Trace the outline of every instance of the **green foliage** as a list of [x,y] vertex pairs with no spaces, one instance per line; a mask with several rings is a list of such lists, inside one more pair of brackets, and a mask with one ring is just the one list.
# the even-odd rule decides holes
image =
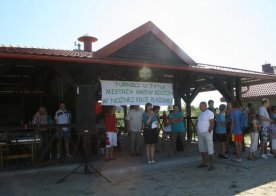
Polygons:
[[[200,109],[197,107],[191,106],[191,117],[198,117],[199,113],[200,113]],[[184,106],[182,110],[185,116],[187,115],[186,112],[186,107]]]
[[191,106],[192,116],[193,117],[197,117],[199,115],[200,111],[199,107],[197,107]]
[[[200,112],[200,111],[199,107],[191,106],[191,115],[192,113],[191,117],[198,117],[198,116]],[[168,106],[167,110],[162,110],[158,113],[161,115],[163,114],[163,111],[166,111],[168,115],[169,113],[169,111],[172,110],[172,106]],[[187,115],[186,111],[186,107],[185,104],[182,108],[182,113],[183,111],[185,117]]]

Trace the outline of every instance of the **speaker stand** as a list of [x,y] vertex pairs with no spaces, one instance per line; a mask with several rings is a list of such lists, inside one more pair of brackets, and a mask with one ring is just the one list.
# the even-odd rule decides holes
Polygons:
[[89,140],[86,139],[89,137],[83,137],[84,144],[83,145],[84,151],[83,156],[83,161],[75,168],[63,177],[58,181],[57,180],[57,184],[61,183],[62,182],[68,177],[72,174],[76,172],[80,167],[84,166],[84,174],[92,174],[91,170],[90,169],[94,170],[94,172],[98,174],[104,178],[107,182],[111,183],[111,181],[107,178],[98,170],[88,161],[87,155],[89,150],[86,148],[90,145],[87,145],[89,141]]
[[81,163],[75,168],[63,177],[58,181],[57,180],[57,184],[61,183],[62,182],[68,177],[76,171],[82,166],[84,166],[84,174],[92,174],[91,170],[89,169],[93,169],[95,172],[96,173],[103,177],[107,182],[111,183],[111,181],[107,178],[99,171],[89,162],[83,162]]

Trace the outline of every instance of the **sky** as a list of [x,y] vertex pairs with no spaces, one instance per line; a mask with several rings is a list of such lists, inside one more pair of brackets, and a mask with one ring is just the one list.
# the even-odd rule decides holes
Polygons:
[[[93,44],[93,51],[97,50],[146,22],[151,21],[157,26],[193,59],[198,63],[202,63],[232,67],[257,71],[261,71],[261,65],[265,63],[276,65],[276,0],[270,0],[49,0],[45,1],[33,0],[1,0],[0,15],[0,45],[6,45],[62,49],[75,49],[74,42],[81,36],[87,33],[98,38],[98,41]],[[214,99],[217,105],[221,96],[218,92],[213,92],[199,95],[193,103],[194,106],[207,97]]]

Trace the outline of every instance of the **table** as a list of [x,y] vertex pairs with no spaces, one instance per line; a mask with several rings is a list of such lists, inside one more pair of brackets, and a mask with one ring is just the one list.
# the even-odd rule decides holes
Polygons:
[[[0,158],[1,162],[0,165],[2,169],[4,162],[4,160],[20,159],[23,158],[31,158],[32,163],[34,163],[35,146],[35,142],[33,141],[20,141],[9,144],[5,143],[6,142],[1,142],[0,145]],[[10,154],[10,152],[9,148],[13,146],[17,146],[20,147],[27,146],[31,147],[31,152],[25,151],[23,149],[22,153]],[[6,149],[7,154],[5,155],[4,156],[4,152]],[[37,141],[36,143],[38,143]]]

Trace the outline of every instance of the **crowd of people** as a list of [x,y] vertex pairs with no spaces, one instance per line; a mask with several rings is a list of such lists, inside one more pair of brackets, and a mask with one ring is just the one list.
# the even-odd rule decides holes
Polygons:
[[[178,106],[174,105],[172,110],[168,116],[165,111],[161,117],[159,114],[160,110],[160,106],[154,106],[150,103],[146,103],[144,112],[139,105],[131,106],[129,111],[126,116],[126,129],[129,136],[131,156],[133,157],[138,156],[142,156],[142,152],[141,143],[144,143],[145,147],[145,154],[147,161],[147,163],[151,164],[156,162],[155,153],[160,151],[158,143],[160,143],[160,136],[159,138],[161,127],[163,131],[163,135],[169,138],[170,142],[170,146],[174,153],[177,153],[177,137],[183,146],[183,148],[187,153],[187,143],[185,139],[186,131],[184,120],[184,115],[182,111],[180,111]],[[111,144],[110,141],[114,136],[117,141],[116,134],[113,136],[109,136],[109,126],[116,126],[116,117],[114,113],[112,113],[113,117],[112,121],[108,120],[107,116],[109,115],[107,112],[98,119],[97,131],[98,133],[98,138],[101,138],[98,144],[98,149],[102,149],[105,148],[105,160],[107,161],[115,159],[115,155],[109,155],[109,151],[114,152],[114,148],[117,144],[115,142]],[[106,134],[102,132],[99,125],[101,123],[105,124]],[[114,109],[116,107],[109,107]],[[105,137],[105,143],[104,140],[104,135]]]
[[[199,150],[202,156],[202,163],[197,167],[208,167],[208,170],[214,170],[214,157],[217,153],[218,158],[226,160],[230,159],[241,164],[242,160],[242,153],[244,152],[245,144],[244,139],[246,134],[250,135],[250,145],[249,152],[247,156],[247,160],[255,160],[259,158],[267,159],[271,156],[276,158],[276,106],[270,106],[268,99],[264,98],[259,108],[257,108],[251,103],[248,104],[247,108],[243,108],[242,105],[236,102],[226,104],[220,104],[218,115],[212,107],[213,103],[212,99],[208,102],[209,108],[207,108],[207,102],[200,102],[200,108],[201,112],[198,117],[197,129]],[[233,154],[237,157],[235,158],[231,158],[228,156]],[[232,145],[234,148],[233,152],[230,151]],[[268,151],[268,143],[270,148]],[[258,149],[260,149],[260,153],[258,153]]]
[[[243,108],[239,103],[235,102],[220,105],[217,112],[214,106],[214,101],[201,102],[199,106],[200,112],[198,116],[196,128],[198,140],[198,148],[202,158],[202,163],[198,165],[199,169],[205,167],[209,170],[213,170],[215,156],[225,160],[230,159],[237,162],[242,162],[242,154],[244,151],[244,140],[245,134],[250,135],[250,146],[247,158],[249,160],[254,160],[260,158],[266,159],[270,156],[276,157],[276,106],[270,106],[268,99],[262,99],[262,105],[258,108],[249,103],[247,108]],[[162,139],[169,140],[171,150],[176,154],[180,144],[186,156],[188,153],[188,142],[186,138],[186,127],[184,121],[184,114],[177,105],[173,105],[172,109],[169,113],[163,112],[163,115],[159,115],[160,110],[160,106],[154,106],[150,103],[146,103],[144,112],[138,105],[131,106],[129,111],[126,116],[126,124],[125,128],[129,136],[130,146],[130,157],[142,156],[143,151],[141,147],[141,143],[145,143],[145,156],[149,164],[156,162],[155,153],[159,151],[160,130],[162,129]],[[97,148],[99,152],[103,154],[106,161],[108,161],[116,159],[116,149],[119,141],[117,128],[116,107],[111,105],[104,113],[98,116],[96,128],[97,138]],[[62,141],[64,140],[66,157],[72,158],[69,149],[70,127],[59,127],[56,132],[57,144],[57,159],[61,158]],[[72,119],[71,113],[66,108],[65,103],[60,103],[59,108],[56,112],[54,117],[55,123],[59,125],[70,124]],[[33,117],[32,124],[37,125],[45,125],[54,123],[48,115],[45,107],[41,106],[38,111]],[[40,129],[40,137],[43,143],[49,139],[48,132]],[[235,154],[236,158],[229,158],[231,154]],[[260,149],[260,156],[257,150]],[[268,143],[270,148],[268,149]]]

